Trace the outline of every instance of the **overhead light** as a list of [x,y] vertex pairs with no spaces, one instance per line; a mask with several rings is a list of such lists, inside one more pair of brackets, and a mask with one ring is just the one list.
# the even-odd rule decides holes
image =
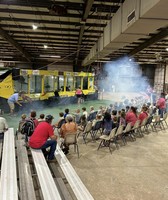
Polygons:
[[168,51],[168,48],[166,48],[166,51]]
[[39,27],[37,25],[33,24],[32,26],[33,30],[35,30]]
[[61,58],[61,56],[51,55],[40,55],[40,57],[46,57],[57,58]]
[[61,56],[56,56],[52,55],[49,57],[54,58],[61,58]]
[[44,48],[47,49],[49,47],[46,45],[44,45]]

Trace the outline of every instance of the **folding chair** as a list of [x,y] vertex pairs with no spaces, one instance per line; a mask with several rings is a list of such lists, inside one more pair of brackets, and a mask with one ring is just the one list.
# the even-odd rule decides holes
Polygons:
[[166,121],[168,116],[168,113],[165,113],[163,116],[163,118],[160,118],[160,122],[162,125],[165,130],[165,128],[163,122],[165,122],[165,123],[168,128],[168,125]]
[[111,130],[110,135],[103,135],[99,137],[101,140],[100,144],[99,145],[97,150],[99,150],[100,147],[109,147],[110,152],[113,153],[111,152],[110,143],[113,143],[114,141],[116,130],[118,128],[115,128]]
[[155,128],[156,133],[157,132],[157,128],[163,129],[162,128],[161,126],[160,115],[156,115],[154,116],[153,117],[152,123],[154,130]]
[[124,127],[123,125],[120,125],[117,130],[116,134],[115,135],[114,142],[116,145],[117,148],[117,141],[118,139],[122,139],[122,135]]
[[92,129],[92,122],[88,122],[83,132],[79,132],[77,135],[78,138],[81,133],[83,138],[85,145],[86,143],[86,139],[88,134],[91,133]]
[[139,133],[140,136],[140,129],[139,131],[140,127],[140,122],[142,121],[138,120],[137,120],[132,128],[133,135],[137,136],[136,135],[136,132]]
[[92,121],[97,118],[96,117],[98,111],[94,111],[93,113],[90,113],[87,120],[90,121]]
[[152,119],[153,121],[153,116],[150,116],[150,118],[149,116],[146,124],[145,127],[149,133],[149,126],[151,126],[153,132]]
[[96,138],[96,134],[98,133],[99,130],[101,134],[102,133],[103,121],[97,121],[94,127],[92,127],[91,135],[93,140],[97,139]]
[[[146,125],[149,117],[146,117],[142,122],[140,125],[140,130],[141,136],[145,136],[143,134],[143,131],[145,132],[146,128]],[[143,130],[142,130],[142,129],[143,129]]]
[[68,133],[70,134],[66,134],[64,139],[64,143],[63,141],[60,147],[62,148],[64,144],[67,148],[68,147],[71,145],[74,145],[74,152],[76,152],[77,150],[78,156],[79,159],[79,149],[77,139],[77,133]]
[[135,138],[132,133],[132,125],[131,124],[133,123],[129,122],[131,123],[128,123],[126,127],[123,131],[122,135],[122,139],[125,146],[126,142],[127,144],[126,140],[126,136],[130,136],[129,137],[132,141],[136,139]]

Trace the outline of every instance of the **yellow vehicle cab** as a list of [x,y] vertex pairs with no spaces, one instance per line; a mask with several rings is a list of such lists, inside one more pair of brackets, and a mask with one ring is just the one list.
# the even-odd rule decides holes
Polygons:
[[40,70],[18,69],[13,69],[6,72],[0,76],[0,102],[4,99],[8,99],[12,94],[21,91],[26,91],[26,96],[30,97],[34,101],[48,101],[53,100],[57,97],[62,98],[68,98],[75,97],[76,88],[80,87],[82,89],[83,93],[87,99],[95,99],[94,78],[94,74],[90,73],[82,72],[63,72],[47,70]]

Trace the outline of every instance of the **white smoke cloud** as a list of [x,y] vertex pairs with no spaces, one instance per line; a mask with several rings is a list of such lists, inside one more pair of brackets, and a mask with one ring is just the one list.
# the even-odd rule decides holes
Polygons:
[[146,92],[147,86],[149,85],[147,77],[143,76],[142,75],[142,70],[138,63],[134,62],[133,58],[125,57],[115,61],[107,63],[104,67],[104,69],[106,76],[100,80],[99,81],[99,85],[100,89],[104,89],[104,91],[127,92]]

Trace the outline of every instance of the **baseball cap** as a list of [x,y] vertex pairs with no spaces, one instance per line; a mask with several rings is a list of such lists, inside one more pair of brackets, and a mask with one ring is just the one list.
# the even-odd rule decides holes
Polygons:
[[47,115],[45,118],[45,119],[50,121],[51,120],[55,118],[51,115]]

